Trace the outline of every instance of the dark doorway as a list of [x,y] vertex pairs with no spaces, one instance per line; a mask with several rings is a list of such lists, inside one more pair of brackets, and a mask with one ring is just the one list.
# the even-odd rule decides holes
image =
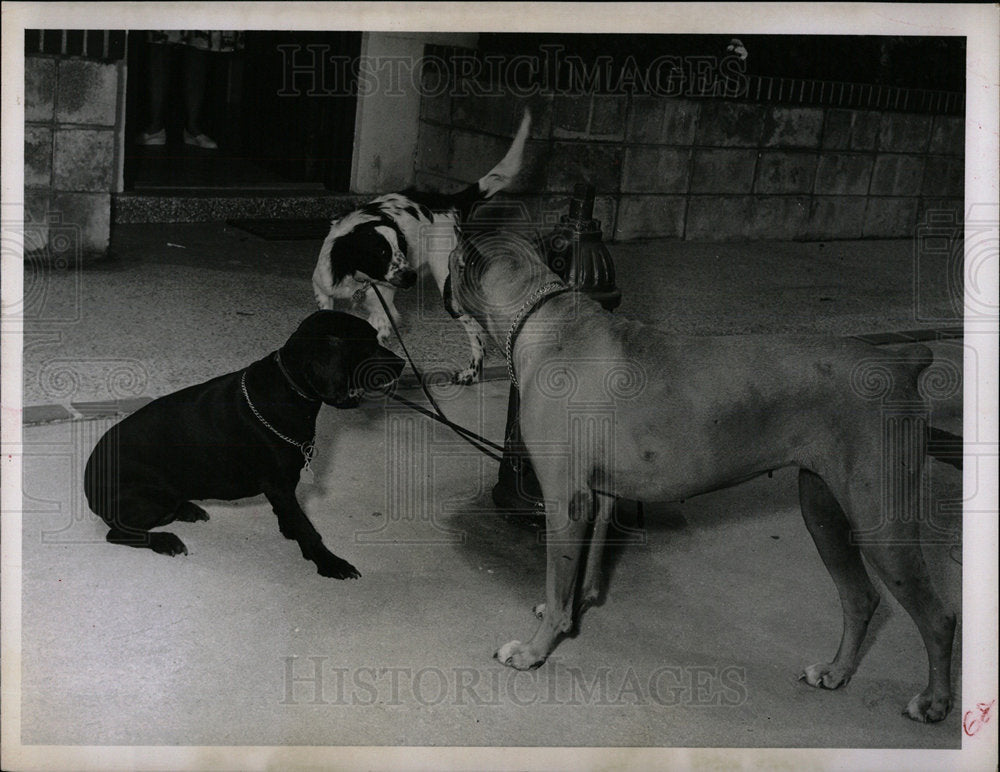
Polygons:
[[145,31],[131,31],[128,40],[128,80],[126,107],[125,189],[141,191],[228,189],[308,189],[347,192],[349,188],[357,96],[355,71],[361,43],[361,32],[245,32],[243,50],[230,53],[210,53],[202,129],[219,147],[211,150],[188,145],[183,142],[185,69],[181,46],[171,46],[166,116],[166,145],[148,147],[136,141],[148,122],[150,48]]

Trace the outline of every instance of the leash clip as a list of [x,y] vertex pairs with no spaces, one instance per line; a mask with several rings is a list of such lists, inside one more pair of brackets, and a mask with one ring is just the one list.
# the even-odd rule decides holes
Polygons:
[[362,284],[352,295],[352,299],[355,304],[361,304],[369,289],[373,286],[373,282],[370,280],[365,280]]

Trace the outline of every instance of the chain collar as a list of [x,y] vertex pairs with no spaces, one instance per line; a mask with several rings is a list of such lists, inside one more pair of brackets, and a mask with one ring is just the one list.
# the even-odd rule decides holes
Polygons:
[[247,404],[254,415],[264,426],[280,439],[299,449],[302,453],[305,460],[304,470],[307,472],[311,471],[310,466],[315,454],[314,437],[306,442],[298,442],[281,433],[276,429],[261,415],[252,402],[245,384],[246,376],[246,371],[244,371],[241,376],[240,384],[242,392]]
[[554,296],[572,289],[561,281],[550,281],[540,287],[528,298],[515,315],[514,320],[506,336],[505,354],[509,377],[516,389],[518,385],[513,365],[513,346],[521,327],[529,315],[544,301]]

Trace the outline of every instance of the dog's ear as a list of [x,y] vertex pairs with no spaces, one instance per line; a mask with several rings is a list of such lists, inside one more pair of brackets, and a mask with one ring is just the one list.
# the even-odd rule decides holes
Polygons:
[[332,242],[330,252],[330,261],[333,277],[335,282],[356,272],[360,272],[376,280],[382,279],[388,271],[392,255],[392,250],[384,238],[374,230],[372,224],[367,223]]

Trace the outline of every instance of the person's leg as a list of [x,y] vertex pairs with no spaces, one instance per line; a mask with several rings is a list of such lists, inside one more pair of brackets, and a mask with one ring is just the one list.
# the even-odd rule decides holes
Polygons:
[[149,43],[148,48],[148,62],[147,85],[148,107],[148,121],[145,133],[146,137],[157,134],[163,131],[165,127],[164,119],[170,68],[170,46],[164,43]]
[[186,126],[188,133],[195,137],[202,133],[201,121],[204,101],[207,86],[208,64],[209,52],[186,44],[183,55],[184,59]]

